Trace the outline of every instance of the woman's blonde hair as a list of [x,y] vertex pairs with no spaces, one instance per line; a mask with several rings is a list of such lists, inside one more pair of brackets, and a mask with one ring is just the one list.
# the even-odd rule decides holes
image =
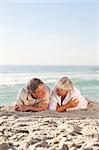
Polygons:
[[65,90],[69,91],[73,89],[73,85],[71,80],[67,77],[64,77],[60,79],[56,86],[56,88]]

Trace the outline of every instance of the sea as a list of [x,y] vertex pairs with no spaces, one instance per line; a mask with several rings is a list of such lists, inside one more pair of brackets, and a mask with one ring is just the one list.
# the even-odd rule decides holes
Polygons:
[[33,77],[39,78],[51,88],[49,89],[53,89],[55,85],[56,82],[61,78],[65,76],[67,76],[71,79],[73,83],[81,92],[81,94],[89,99],[94,101],[99,102],[99,66],[60,66],[62,65],[57,66],[51,65],[53,66],[48,66],[34,65],[36,66],[30,65],[1,65],[0,68],[0,106],[7,105],[13,105],[15,101],[15,99],[20,88],[24,87],[30,79],[35,78]]

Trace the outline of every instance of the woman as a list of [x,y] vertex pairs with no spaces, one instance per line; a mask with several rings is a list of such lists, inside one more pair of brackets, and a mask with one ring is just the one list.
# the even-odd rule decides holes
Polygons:
[[49,105],[49,109],[53,111],[62,112],[66,110],[73,110],[82,109],[86,109],[88,104],[87,100],[81,95],[79,90],[74,86],[73,85],[71,81],[68,77],[63,77],[56,85],[54,89],[52,90],[51,99]]
[[15,110],[18,111],[42,111],[47,109],[48,107],[50,96],[50,91],[48,87],[39,79],[35,78],[31,79],[27,85],[20,90],[17,96],[15,104]]

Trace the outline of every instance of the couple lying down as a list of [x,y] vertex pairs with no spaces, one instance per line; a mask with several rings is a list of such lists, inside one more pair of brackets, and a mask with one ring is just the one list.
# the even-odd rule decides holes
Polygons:
[[83,109],[87,109],[88,103],[88,101],[83,97],[78,89],[73,85],[71,80],[67,77],[62,77],[55,86],[53,90],[51,92],[49,88],[49,87],[44,84],[40,79],[36,78],[31,79],[27,85],[21,89],[20,90],[17,96],[15,103],[15,110],[18,111],[43,111],[47,109],[54,111],[61,112],[68,110],[74,110]]

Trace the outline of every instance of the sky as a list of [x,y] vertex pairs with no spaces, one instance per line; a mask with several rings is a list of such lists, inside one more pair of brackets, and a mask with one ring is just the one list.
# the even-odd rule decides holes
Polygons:
[[52,0],[22,0],[0,0],[0,65],[59,65],[99,65],[99,42],[98,44],[99,38],[99,5],[98,1],[92,0]]

